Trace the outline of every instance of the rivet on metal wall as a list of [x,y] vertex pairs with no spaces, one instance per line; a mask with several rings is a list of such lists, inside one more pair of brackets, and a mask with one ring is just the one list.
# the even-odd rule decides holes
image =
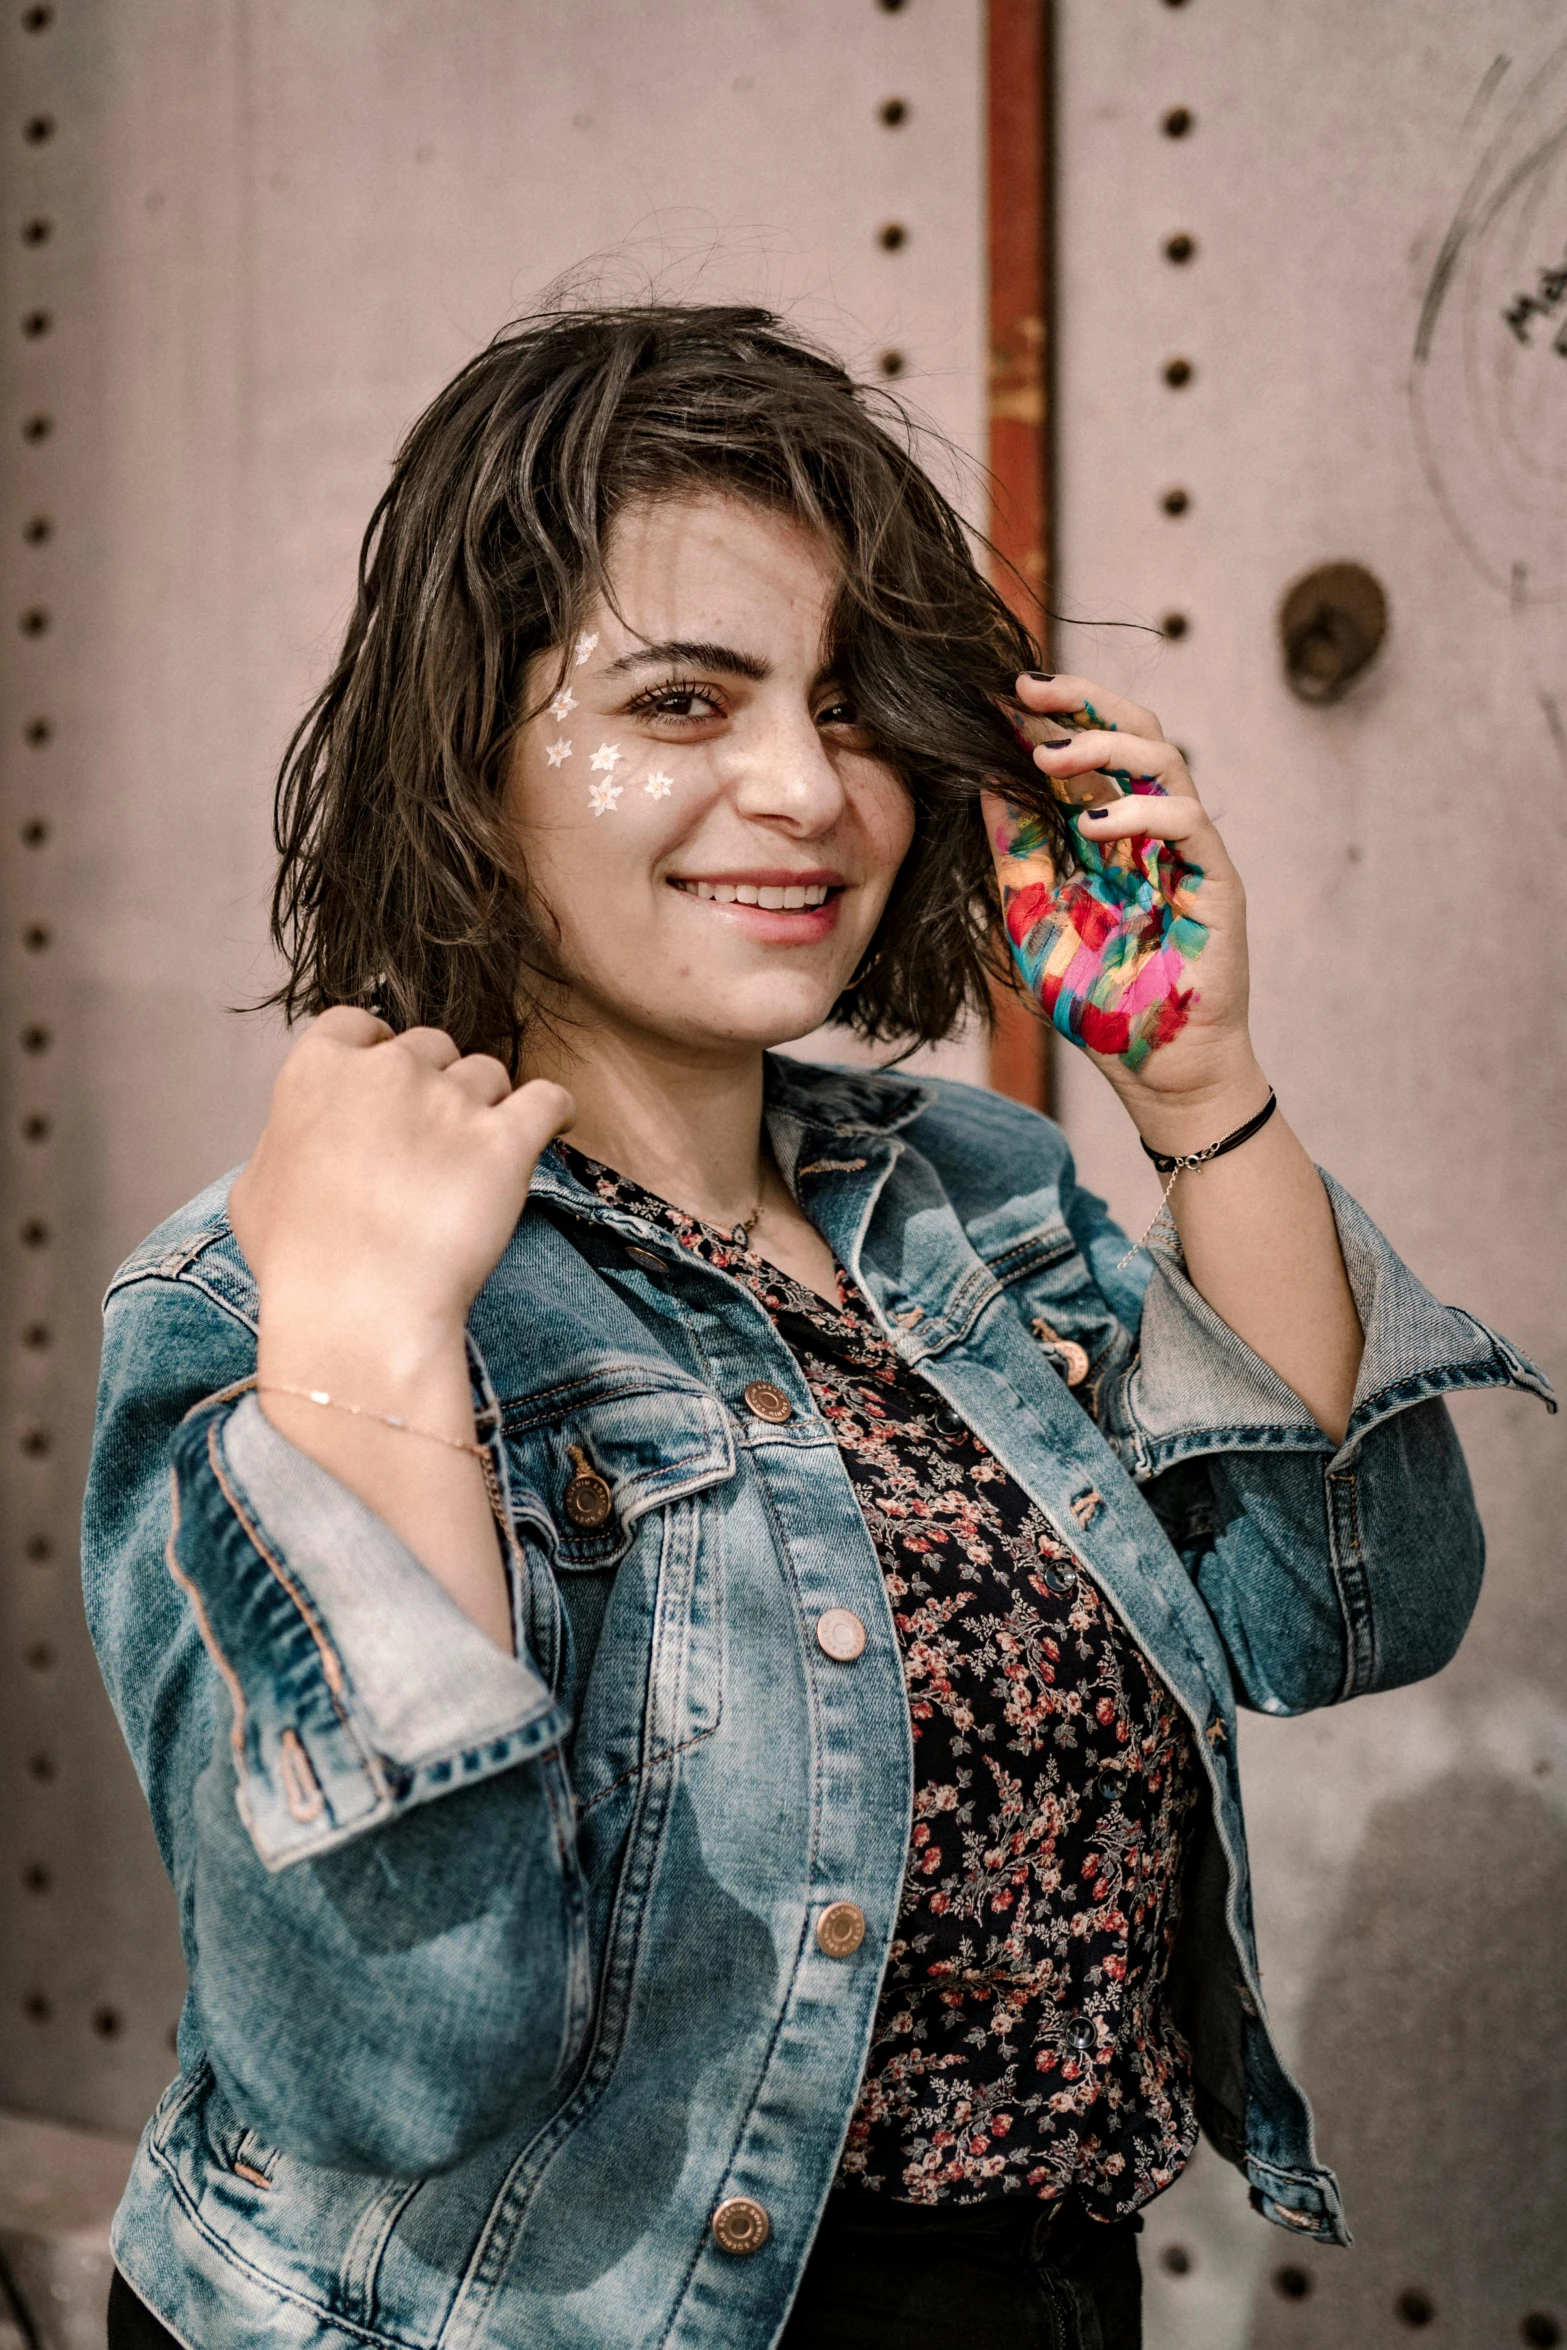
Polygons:
[[1292,690],[1304,700],[1323,704],[1338,699],[1374,659],[1386,635],[1389,614],[1386,596],[1377,580],[1362,565],[1340,562],[1321,566],[1292,585],[1280,608],[1279,628],[1287,678]]

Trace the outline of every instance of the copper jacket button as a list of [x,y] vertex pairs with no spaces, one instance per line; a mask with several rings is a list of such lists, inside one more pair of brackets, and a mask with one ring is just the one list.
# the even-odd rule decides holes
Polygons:
[[821,1915],[816,1925],[816,1938],[823,1953],[832,1959],[841,1960],[852,1956],[863,1940],[866,1932],[866,1920],[860,1908],[852,1902],[840,1901],[829,1906]]
[[714,2240],[722,2251],[737,2257],[749,2256],[762,2248],[770,2236],[771,2224],[768,2212],[760,2203],[749,2197],[738,2196],[725,2199],[715,2210],[711,2223]]
[[581,1446],[569,1445],[567,1449],[574,1473],[565,1491],[564,1504],[566,1515],[575,1526],[587,1530],[600,1528],[608,1522],[612,1513],[612,1494],[608,1483],[592,1466]]
[[774,1384],[764,1381],[755,1381],[746,1386],[743,1392],[744,1401],[752,1414],[765,1421],[780,1424],[792,1418],[792,1406],[786,1394]]
[[826,1655],[837,1661],[853,1661],[864,1651],[867,1635],[862,1620],[852,1611],[845,1608],[834,1608],[826,1611],[819,1617],[815,1628],[818,1645]]

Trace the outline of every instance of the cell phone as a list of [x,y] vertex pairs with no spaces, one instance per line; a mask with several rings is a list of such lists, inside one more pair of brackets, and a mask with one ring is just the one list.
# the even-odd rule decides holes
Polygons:
[[[1124,796],[1124,788],[1107,770],[1096,770],[1080,776],[1069,777],[1045,774],[1054,798],[1069,807],[1103,806],[1108,800]],[[1059,740],[1063,732],[1088,731],[1085,720],[1078,714],[1036,713],[1009,699],[1005,705],[1016,734],[1032,748],[1045,740]]]

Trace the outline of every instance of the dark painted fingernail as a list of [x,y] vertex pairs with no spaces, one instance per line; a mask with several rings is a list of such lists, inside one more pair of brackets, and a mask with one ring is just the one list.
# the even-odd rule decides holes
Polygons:
[[1110,813],[1112,804],[1106,804],[1088,809],[1084,812],[1087,819],[1092,820],[1102,820]]
[[1048,751],[1053,751],[1072,746],[1071,736],[1057,739],[1046,739],[1035,747]]
[[1054,682],[1055,673],[1046,673],[1033,670],[1024,673],[1034,682]]

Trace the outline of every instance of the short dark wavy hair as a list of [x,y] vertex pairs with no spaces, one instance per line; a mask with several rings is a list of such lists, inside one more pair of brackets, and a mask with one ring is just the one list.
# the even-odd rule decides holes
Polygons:
[[995,779],[1044,819],[1060,851],[1069,853],[1061,814],[1005,713],[1016,674],[1039,660],[1035,643],[978,568],[963,522],[917,461],[917,431],[896,401],[855,383],[835,360],[762,308],[656,304],[552,311],[511,324],[446,386],[409,431],[362,544],[356,604],[335,669],[288,745],[278,782],[272,932],[289,974],[268,1000],[293,1020],[342,1002],[374,1003],[396,1027],[432,1024],[517,1071],[529,1017],[528,972],[548,970],[549,912],[533,898],[501,805],[531,657],[572,643],[591,602],[609,592],[604,553],[614,518],[635,500],[720,491],[796,517],[831,544],[842,574],[832,625],[835,669],[914,804],[914,834],[868,956],[831,1015],[869,1040],[919,1044],[947,1036],[967,1012],[990,1018],[990,982],[1006,977],[992,865],[975,799]]

